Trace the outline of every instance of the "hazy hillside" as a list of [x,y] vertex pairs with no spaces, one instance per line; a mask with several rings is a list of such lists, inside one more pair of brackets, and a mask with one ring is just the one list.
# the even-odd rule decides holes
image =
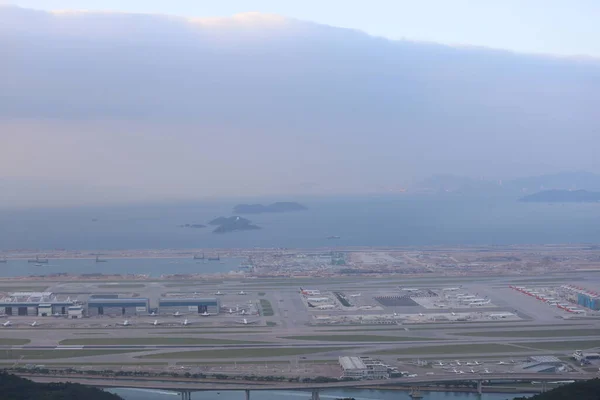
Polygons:
[[0,149],[0,170],[10,178],[44,179],[48,176],[60,176],[65,183],[135,188],[139,196],[186,197],[245,194],[367,192],[381,186],[399,184],[442,171],[459,175],[513,177],[567,169],[586,169],[598,172],[595,153],[599,140],[600,116],[595,109],[600,102],[600,62],[556,59],[475,48],[470,49],[404,41],[393,42],[354,31],[259,14],[246,14],[227,19],[187,19],[167,16],[106,13],[48,13],[0,5],[0,135],[8,139]]
[[563,172],[555,174],[540,175],[513,179],[497,180],[477,179],[461,176],[438,174],[417,182],[410,190],[414,191],[443,192],[465,193],[512,194],[516,194],[531,193],[546,190],[560,190],[564,191],[575,190],[600,191],[600,174],[581,172]]

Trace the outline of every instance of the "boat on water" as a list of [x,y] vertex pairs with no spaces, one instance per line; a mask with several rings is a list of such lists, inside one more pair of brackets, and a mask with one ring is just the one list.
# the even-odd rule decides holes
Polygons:
[[97,263],[101,263],[106,262],[108,261],[104,259],[100,259],[99,256],[96,256],[95,262]]
[[201,256],[195,255],[193,257],[194,260],[204,260],[205,258],[204,252],[203,254],[202,252]]
[[39,266],[37,267],[44,266],[44,264],[40,263],[35,263],[34,266]]
[[0,258],[0,263],[7,263],[7,259],[5,258],[1,259]]
[[220,261],[220,256],[218,255],[215,257],[208,257],[208,259],[207,257],[208,261]]
[[342,237],[335,235],[331,235],[326,238],[328,239],[339,239]]
[[49,262],[49,260],[47,259],[40,259],[39,256],[37,256],[35,257],[37,258],[28,260],[28,263],[41,264],[48,264]]

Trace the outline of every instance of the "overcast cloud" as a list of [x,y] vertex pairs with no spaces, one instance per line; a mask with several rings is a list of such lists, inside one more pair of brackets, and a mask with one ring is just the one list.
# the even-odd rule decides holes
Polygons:
[[[51,183],[38,186],[53,204],[119,201],[181,199],[236,195],[366,193],[387,185],[402,185],[438,172],[504,178],[564,170],[584,169],[600,173],[595,151],[600,145],[600,62],[514,54],[508,52],[379,39],[358,32],[260,14],[246,14],[224,19],[188,19],[155,15],[104,13],[52,13],[0,6],[0,185]],[[45,198],[16,190],[2,205],[45,202]]]

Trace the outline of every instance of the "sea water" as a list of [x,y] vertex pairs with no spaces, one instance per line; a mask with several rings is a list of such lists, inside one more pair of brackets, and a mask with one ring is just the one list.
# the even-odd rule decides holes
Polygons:
[[[243,215],[262,228],[261,230],[216,234],[212,233],[213,227],[195,229],[178,227],[183,224],[205,224],[213,218],[232,215],[232,207],[236,202],[209,202],[54,209],[0,210],[0,250],[13,249],[64,249],[68,250],[226,248],[307,248],[341,246],[382,246],[489,245],[600,242],[600,204],[558,204],[522,203],[511,197],[440,195],[395,195],[313,199],[298,200],[310,208],[306,211],[250,215]],[[340,239],[327,239],[338,235]]]

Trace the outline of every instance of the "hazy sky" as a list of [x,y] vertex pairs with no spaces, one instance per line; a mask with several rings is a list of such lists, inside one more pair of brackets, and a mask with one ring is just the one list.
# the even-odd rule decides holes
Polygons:
[[[454,0],[452,9],[441,9],[430,2],[377,2],[368,9],[358,3],[329,1],[320,8],[316,2],[256,1],[250,9],[247,2],[127,2],[102,1],[100,6],[130,12],[169,13],[186,17],[115,12],[51,12],[19,7],[0,7],[0,194],[0,206],[48,205],[272,195],[281,198],[297,195],[361,194],[394,190],[436,173],[500,179],[572,170],[600,171],[596,153],[600,145],[600,59],[587,60],[525,54],[474,47],[466,48],[406,40],[392,41],[332,25],[347,26],[389,36],[567,54],[595,54],[591,24],[595,6],[589,1],[586,8],[553,9],[549,0],[537,9],[533,0],[517,15],[509,14],[511,1],[493,2],[504,7],[494,11]],[[17,2],[22,6],[58,9],[89,8],[101,1],[29,1]],[[248,13],[218,19],[206,17],[235,14],[249,9],[297,17],[293,19],[259,13]]]
[[444,43],[483,46],[519,51],[565,55],[583,55],[600,57],[600,1],[596,0],[366,0],[222,0],[215,1],[191,0],[9,0],[3,2],[22,6],[48,10],[63,9],[116,10],[129,12],[162,13],[196,17],[219,16],[229,16],[236,13],[251,11],[280,14],[289,17],[342,27],[359,29],[369,33],[395,39],[403,38]]

